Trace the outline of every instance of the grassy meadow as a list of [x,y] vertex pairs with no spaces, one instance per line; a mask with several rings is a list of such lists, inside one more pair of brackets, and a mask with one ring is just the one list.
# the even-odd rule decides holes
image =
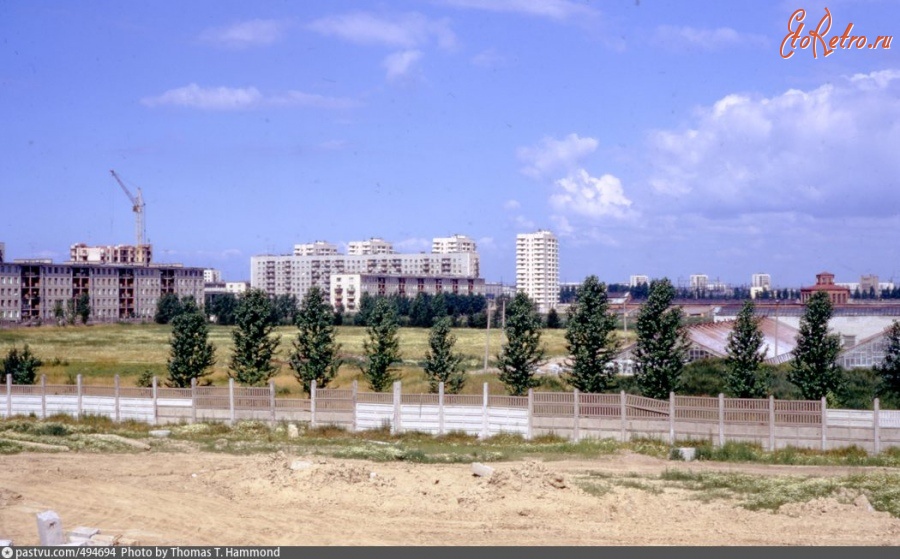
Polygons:
[[[119,374],[123,385],[134,385],[140,375],[148,370],[162,379],[166,374],[171,326],[152,324],[112,324],[108,325],[44,326],[0,330],[0,359],[12,347],[27,344],[44,363],[39,372],[46,375],[50,384],[74,383],[77,375],[82,373],[85,384],[112,384],[114,375]],[[464,393],[480,393],[482,382],[490,382],[492,394],[504,391],[495,374],[483,372],[486,339],[485,330],[462,328],[453,331],[457,338],[456,351],[464,355],[464,367],[471,375]],[[422,374],[420,363],[427,351],[429,330],[422,328],[400,328],[400,340],[403,363],[397,368],[406,392],[427,391],[427,382]],[[349,386],[353,380],[359,380],[361,387],[365,385],[356,362],[362,357],[366,330],[361,327],[342,326],[338,328],[338,339],[345,362],[332,386],[337,388]],[[296,330],[292,325],[276,329],[281,341],[277,355],[282,368],[274,380],[280,394],[299,394],[299,386],[287,364],[287,359]],[[227,370],[232,350],[231,327],[210,325],[210,340],[216,347],[217,361],[212,379],[215,385],[227,383]],[[565,356],[564,329],[542,331],[547,357]],[[505,337],[501,329],[490,329],[489,359],[492,367]]]

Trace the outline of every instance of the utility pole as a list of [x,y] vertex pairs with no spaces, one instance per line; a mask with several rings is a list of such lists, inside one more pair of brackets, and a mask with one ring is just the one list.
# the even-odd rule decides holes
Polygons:
[[484,360],[484,372],[486,375],[488,369],[489,349],[490,330],[491,316],[491,302],[492,301],[488,300],[487,305],[487,315],[486,336],[486,340]]

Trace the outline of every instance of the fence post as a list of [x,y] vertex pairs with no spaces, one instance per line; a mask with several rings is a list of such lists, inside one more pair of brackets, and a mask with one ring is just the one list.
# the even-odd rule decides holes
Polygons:
[[880,402],[879,398],[875,398],[873,404],[873,428],[874,452],[877,456],[881,451],[880,438]]
[[234,378],[229,378],[229,405],[230,415],[229,424],[233,426],[235,423],[235,409],[234,386]]
[[358,381],[354,380],[352,384],[352,422],[351,431],[356,432],[358,428],[357,404],[358,402]]
[[310,403],[311,419],[310,423],[313,428],[317,427],[317,421],[316,398],[317,384],[316,380],[312,380],[310,384],[310,397],[311,401]]
[[269,383],[270,392],[269,395],[269,399],[271,420],[273,427],[277,420],[276,410],[275,389],[275,385],[274,380],[270,380]]
[[7,396],[6,407],[6,418],[12,417],[12,375],[7,373],[6,378],[6,392]]
[[153,424],[157,426],[159,422],[158,411],[158,381],[155,375],[152,378],[152,390],[153,412]]
[[825,397],[821,397],[821,450],[826,450],[827,444],[827,402]]
[[580,403],[579,394],[580,394],[578,389],[574,389],[573,395],[574,403],[573,407],[574,415],[574,420],[573,433],[574,441],[577,442],[580,440]]
[[444,383],[440,382],[438,386],[438,434],[440,435],[444,435],[444,391]]
[[117,373],[114,377],[114,421],[119,423],[121,414],[120,413],[120,378]]
[[481,438],[484,439],[489,436],[488,412],[489,387],[487,381],[483,385],[483,393],[482,416],[482,429]]
[[672,391],[670,391],[669,396],[669,427],[670,443],[673,447],[675,444],[675,393]]
[[626,394],[623,389],[620,393],[620,404],[621,426],[621,442],[627,442],[627,425]]
[[533,425],[534,403],[534,394],[533,389],[529,388],[528,395],[528,407],[527,424],[526,439],[531,440],[533,437]]
[[76,413],[75,417],[79,420],[82,416],[83,406],[83,379],[81,374],[76,375],[77,398]]
[[46,393],[47,392],[46,385],[46,375],[42,373],[41,378],[41,403],[42,419],[47,419]]
[[725,442],[724,423],[724,394],[720,392],[718,399],[719,399],[718,404],[719,433],[719,446],[723,446]]
[[402,431],[401,404],[401,385],[400,381],[395,381],[393,385],[393,404],[394,408],[393,412],[392,433],[399,433]]
[[775,407],[774,396],[770,394],[769,399],[769,451],[771,452],[775,450]]
[[192,423],[197,423],[197,412],[196,389],[196,378],[191,378],[191,414]]

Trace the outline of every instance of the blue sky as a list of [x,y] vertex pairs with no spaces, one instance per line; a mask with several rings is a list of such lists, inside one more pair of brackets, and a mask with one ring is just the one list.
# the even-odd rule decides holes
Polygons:
[[837,49],[827,57],[799,47],[788,60],[779,54],[793,11],[806,8],[804,36],[831,10],[831,38],[852,23],[854,36],[900,35],[900,4],[894,1],[762,2],[519,0],[445,0],[406,2],[192,2],[80,2],[8,1],[0,3],[0,236],[10,258],[43,257],[66,260],[70,243],[134,243],[134,222],[129,203],[108,172],[112,169],[145,195],[147,232],[159,261],[220,268],[228,280],[248,279],[250,256],[289,253],[294,243],[325,239],[339,244],[380,235],[403,251],[428,250],[431,237],[462,233],[477,239],[487,280],[513,282],[515,234],[545,227],[560,236],[561,281],[579,281],[592,272],[607,282],[626,281],[631,273],[684,279],[697,272],[732,283],[747,283],[751,273],[769,272],[777,286],[809,284],[817,271],[830,270],[843,282],[871,272],[900,282],[900,42],[887,49]]

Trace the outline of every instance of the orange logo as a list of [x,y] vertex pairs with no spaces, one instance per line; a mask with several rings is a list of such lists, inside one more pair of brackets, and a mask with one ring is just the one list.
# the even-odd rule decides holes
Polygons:
[[829,40],[827,36],[832,26],[832,16],[829,9],[825,7],[825,14],[814,29],[810,29],[807,35],[802,36],[805,25],[806,12],[803,8],[796,10],[791,16],[788,23],[788,33],[781,42],[780,54],[783,59],[789,59],[794,55],[797,48],[804,50],[811,47],[814,58],[818,58],[820,48],[823,56],[826,57],[834,53],[836,49],[874,49],[879,48],[889,50],[891,46],[892,35],[880,36],[870,43],[866,35],[853,35],[853,22],[849,23],[842,34],[833,36]]

